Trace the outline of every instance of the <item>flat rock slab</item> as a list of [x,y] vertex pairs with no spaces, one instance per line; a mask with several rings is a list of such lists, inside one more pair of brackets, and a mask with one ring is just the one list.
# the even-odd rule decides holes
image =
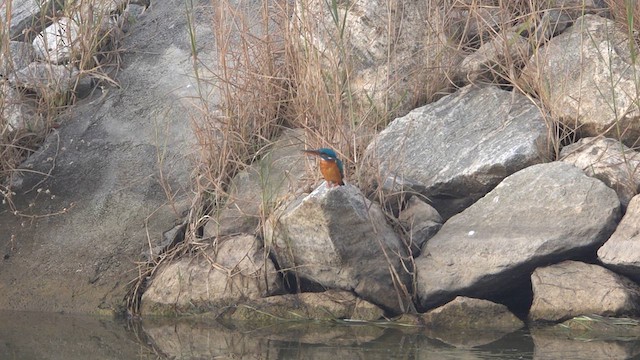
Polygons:
[[[170,0],[156,3],[133,25],[123,47],[136,51],[125,53],[118,78],[121,88],[107,88],[82,101],[66,116],[61,125],[47,140],[41,151],[33,155],[13,183],[13,206],[0,204],[0,286],[0,309],[78,312],[109,312],[120,309],[127,283],[137,276],[136,265],[143,251],[162,239],[162,233],[178,223],[191,202],[186,197],[190,187],[189,157],[195,149],[189,116],[192,105],[184,99],[198,96],[192,75],[192,63],[187,24],[181,1]],[[213,38],[204,30],[210,28],[210,18],[203,16],[204,25],[198,32],[198,43],[204,45]],[[200,60],[206,60],[205,54],[200,54]]]
[[640,287],[628,279],[614,273],[602,267],[575,261],[565,261],[555,265],[536,269],[531,276],[534,296],[529,315],[530,320],[562,321],[580,315],[593,314],[607,316],[618,316],[635,315],[639,314]]
[[615,228],[620,217],[620,204],[615,192],[598,180],[587,176],[579,169],[569,164],[555,162],[531,166],[508,177],[491,192],[463,212],[449,219],[435,236],[429,240],[423,250],[423,254],[416,259],[417,277],[417,291],[420,304],[427,309],[446,303],[459,295],[481,298],[490,294],[502,294],[526,280],[535,268],[546,264],[595,253],[596,249],[608,238]]
[[366,150],[367,157],[378,174],[373,177],[385,181],[384,188],[392,193],[401,190],[418,192],[425,196],[445,219],[459,212],[483,196],[507,176],[523,168],[551,157],[546,142],[548,130],[539,108],[523,95],[490,87],[480,88],[468,86],[455,93],[445,97],[436,102],[414,110],[405,116],[395,120],[373,140]]

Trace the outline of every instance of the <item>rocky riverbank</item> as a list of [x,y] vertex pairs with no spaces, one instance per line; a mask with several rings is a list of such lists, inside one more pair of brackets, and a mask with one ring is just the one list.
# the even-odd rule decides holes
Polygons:
[[[357,162],[358,174],[347,170],[346,186],[329,188],[319,180],[314,164],[299,151],[315,143],[305,128],[283,129],[252,164],[232,178],[227,201],[208,213],[195,234],[188,252],[156,267],[156,259],[184,240],[185,214],[194,209],[188,196],[195,141],[189,119],[198,118],[188,98],[201,95],[194,84],[188,36],[197,36],[197,45],[213,47],[212,33],[203,26],[193,35],[193,20],[206,25],[209,18],[174,15],[181,2],[168,0],[137,14],[124,41],[135,51],[125,54],[117,86],[93,89],[61,119],[59,126],[11,179],[0,213],[0,226],[4,255],[0,269],[0,309],[84,312],[122,312],[122,300],[136,277],[135,262],[148,261],[149,272],[138,282],[142,316],[196,313],[223,319],[341,318],[371,321],[405,314],[400,321],[433,326],[477,323],[511,331],[523,326],[523,320],[560,322],[579,315],[640,316],[640,252],[636,251],[640,207],[637,144],[640,137],[635,43],[601,2],[557,2],[554,8],[541,9],[536,22],[516,21],[507,28],[496,23],[489,34],[471,33],[470,22],[437,23],[431,10],[408,3],[402,29],[393,39],[401,67],[384,67],[385,52],[392,40],[374,29],[389,26],[389,18],[374,17],[387,5],[358,3],[343,13],[356,60],[352,70],[355,104],[392,99],[394,120],[373,137]],[[455,36],[482,40],[464,51],[448,49],[435,40]],[[35,58],[24,63],[21,55],[13,63],[28,69],[67,67]],[[10,126],[15,132],[35,118],[31,109]],[[33,82],[7,76],[8,88],[24,88]],[[446,80],[427,95],[409,89]],[[316,31],[314,45],[328,48],[328,34]],[[497,8],[486,5],[483,23],[495,20]],[[333,13],[317,5],[317,19],[329,22]],[[454,8],[448,19],[463,19],[467,10]],[[441,59],[416,55],[448,55],[446,73]],[[30,53],[29,42],[9,44]],[[80,80],[65,80],[67,92]],[[414,109],[413,104],[427,98],[434,100]],[[213,65],[215,54],[199,53]]]

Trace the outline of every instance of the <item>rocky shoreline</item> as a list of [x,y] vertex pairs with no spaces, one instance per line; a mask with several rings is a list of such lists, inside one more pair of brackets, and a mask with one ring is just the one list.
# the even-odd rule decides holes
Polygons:
[[[141,295],[141,316],[198,314],[223,319],[265,321],[273,319],[348,319],[370,321],[401,316],[399,321],[428,326],[494,327],[509,332],[524,326],[523,320],[561,322],[581,315],[640,316],[640,278],[638,170],[640,156],[634,149],[640,139],[640,110],[637,104],[635,44],[597,1],[580,6],[546,10],[540,14],[556,21],[538,24],[542,45],[525,41],[518,23],[460,58],[453,77],[457,90],[413,110],[404,90],[416,82],[428,81],[438,74],[405,77],[382,90],[398,101],[397,117],[370,142],[359,165],[364,175],[342,187],[328,188],[319,181],[315,165],[300,152],[312,143],[303,129],[284,129],[260,159],[232,179],[230,200],[203,225],[199,251],[154,268]],[[119,81],[132,86],[88,94],[11,182],[14,203],[0,205],[3,257],[0,273],[0,309],[87,312],[119,312],[132,275],[129,271],[143,252],[150,261],[176,243],[163,232],[182,223],[191,205],[188,195],[190,169],[185,160],[193,152],[184,99],[193,94],[192,82],[174,74],[189,74],[189,45],[172,38],[156,44],[147,27],[162,21],[170,5],[154,5],[132,26],[130,42],[161,53],[151,58],[141,52],[128,58]],[[392,75],[381,68],[375,45],[353,40],[354,45],[370,46],[354,74],[364,85]],[[503,46],[513,51],[512,65],[529,88],[484,83],[506,69]],[[365,16],[376,12],[375,4],[345,20],[367,35]],[[19,114],[23,120],[9,122],[14,131],[33,125],[34,109]],[[170,27],[189,20],[166,20],[172,36],[185,35],[185,28]],[[14,62],[28,70],[41,66],[18,55]],[[23,88],[32,82],[15,75],[6,84]],[[399,56],[414,56],[407,42],[397,48]],[[156,129],[165,128],[170,142],[158,143]],[[26,43],[10,43],[21,54]],[[417,60],[403,63],[413,67],[425,66]],[[79,80],[59,81],[70,86]],[[176,95],[166,95],[177,85]],[[153,118],[154,125],[139,120]]]

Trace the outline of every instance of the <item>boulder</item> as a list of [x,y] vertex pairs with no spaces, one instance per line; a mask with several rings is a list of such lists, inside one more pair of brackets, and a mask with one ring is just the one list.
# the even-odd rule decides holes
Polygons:
[[[364,115],[373,111],[384,114],[404,115],[418,102],[435,97],[437,93],[450,86],[447,73],[458,61],[454,47],[449,46],[445,31],[444,15],[437,6],[430,6],[427,2],[413,1],[359,0],[348,2],[335,1],[333,7],[323,0],[302,1],[298,0],[295,7],[296,30],[301,32],[299,47],[303,56],[308,56],[310,49],[315,49],[320,60],[324,78],[336,82],[328,87],[343,87],[346,80],[352,86],[346,90],[355,105],[350,111],[359,110]],[[336,74],[343,74],[341,78],[336,78]]]
[[250,235],[241,235],[221,240],[201,255],[190,258],[182,258],[161,268],[143,295],[141,311],[143,315],[158,315],[209,312],[220,313],[226,306],[234,306],[244,301],[264,297],[281,290],[281,286],[274,265],[265,253],[258,239]]
[[300,151],[304,149],[306,137],[304,131],[300,129],[288,129],[283,132],[280,137],[266,148],[261,159],[247,169],[237,174],[232,180],[229,191],[230,195],[222,208],[214,211],[204,228],[204,237],[229,235],[235,233],[255,233],[258,229],[261,219],[268,215],[272,209],[292,195],[299,189],[307,169],[304,154]]
[[365,321],[375,321],[381,319],[384,314],[380,308],[366,301],[359,299],[351,292],[340,290],[329,290],[319,293],[304,293],[273,296],[255,300],[229,308],[219,316],[223,320],[258,322],[264,325],[285,320],[330,320],[345,319]]
[[638,315],[640,311],[640,287],[628,279],[614,273],[602,267],[575,261],[565,261],[558,264],[536,269],[531,276],[534,298],[529,314],[529,319],[533,320],[558,321],[565,320],[578,315],[593,314],[607,316]]
[[522,283],[528,281],[529,275],[535,268],[550,263],[583,256],[593,256],[596,250],[612,233],[620,217],[620,204],[615,192],[598,180],[587,176],[579,168],[560,162],[531,166],[508,177],[491,192],[463,212],[449,219],[437,234],[426,243],[422,253],[415,261],[417,276],[417,292],[420,304],[427,309],[441,305],[460,295],[474,297],[503,296]]
[[315,282],[327,288],[336,288],[354,292],[360,297],[381,306],[392,313],[400,313],[406,311],[410,303],[411,284],[408,273],[402,262],[407,258],[407,250],[405,246],[387,223],[385,216],[377,205],[367,200],[357,188],[348,184],[343,186],[328,188],[325,183],[306,196],[300,196],[285,209],[273,214],[267,221],[265,233],[265,242],[282,270],[293,273],[298,277]]
[[58,64],[69,61],[72,56],[77,57],[81,49],[80,38],[80,27],[76,21],[66,17],[55,18],[52,24],[43,30],[33,41],[33,46],[38,57],[54,64]]
[[637,143],[640,136],[640,112],[637,101],[637,72],[640,71],[640,66],[634,64],[629,46],[628,32],[619,27],[614,21],[594,15],[585,15],[577,20],[573,25],[562,34],[552,39],[532,57],[523,72],[523,78],[539,96],[553,117],[570,129],[577,131],[581,137],[604,135],[622,140],[629,145]]
[[431,310],[420,316],[421,323],[426,325],[425,334],[453,346],[466,348],[479,346],[491,343],[523,327],[524,323],[509,311],[506,306],[486,300],[462,297],[456,297],[454,300],[438,308]]
[[640,196],[635,196],[631,201],[623,218],[612,235],[597,252],[598,258],[605,266],[632,279],[637,282],[640,281]]
[[609,138],[596,138],[591,137],[581,139],[574,143],[563,148],[560,154],[561,160],[582,169],[588,175],[599,179],[616,191],[623,207],[627,206],[632,197],[637,194],[640,183],[640,154],[616,140]]
[[400,211],[398,218],[400,224],[405,230],[407,234],[407,238],[405,241],[411,250],[412,256],[417,256],[425,243],[438,232],[442,225],[442,219],[436,210],[425,202],[420,199],[416,196],[412,196],[407,202],[406,207]]
[[431,104],[415,109],[405,116],[395,120],[374,139],[365,151],[369,164],[376,174],[372,178],[381,179],[383,190],[389,193],[400,191],[416,192],[424,195],[445,219],[459,212],[483,196],[507,176],[523,168],[543,161],[552,157],[547,145],[548,129],[539,108],[523,95],[490,87],[479,88],[468,86]]

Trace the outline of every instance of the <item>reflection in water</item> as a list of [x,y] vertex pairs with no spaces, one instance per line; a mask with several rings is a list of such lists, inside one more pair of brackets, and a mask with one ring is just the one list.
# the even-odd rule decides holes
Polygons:
[[435,331],[412,327],[366,325],[319,322],[292,322],[271,326],[257,327],[234,323],[222,324],[212,320],[160,319],[149,319],[133,324],[101,317],[12,312],[0,312],[0,359],[214,359],[413,359],[417,360],[438,359],[630,359],[640,353],[640,337],[608,338],[571,340],[572,336],[545,329],[524,330],[509,334]]

